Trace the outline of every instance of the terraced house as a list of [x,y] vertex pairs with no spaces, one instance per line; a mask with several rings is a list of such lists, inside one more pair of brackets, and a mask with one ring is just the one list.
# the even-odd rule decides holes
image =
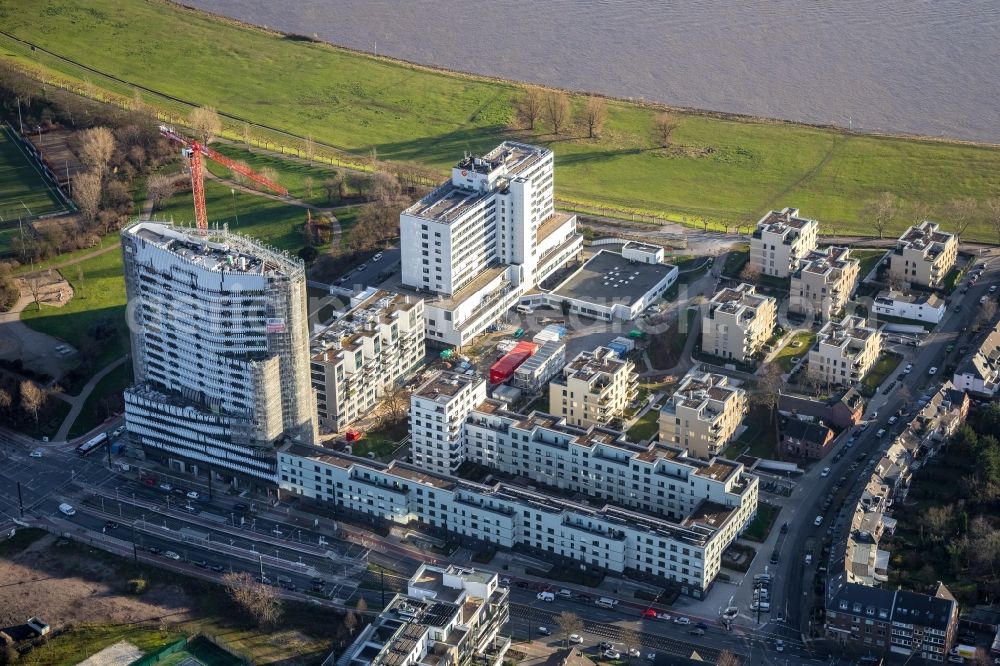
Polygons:
[[790,287],[789,311],[813,316],[822,321],[827,321],[842,312],[856,285],[860,270],[860,261],[850,258],[850,248],[828,247],[820,250],[814,250],[801,260],[799,267],[791,274]]
[[877,362],[883,346],[882,336],[879,329],[868,326],[864,318],[856,316],[846,316],[839,321],[828,321],[818,333],[814,346],[809,352],[808,361],[809,372],[814,373],[828,384],[851,386],[863,379]]
[[423,309],[423,300],[370,288],[353,299],[351,309],[315,337],[311,346],[311,374],[313,387],[316,391],[319,424],[334,432],[342,432],[358,419],[372,412],[386,393],[394,390],[396,382],[419,365],[425,356]]
[[732,439],[748,410],[748,403],[745,390],[732,385],[728,376],[701,371],[695,368],[684,377],[673,394],[664,402],[659,415],[659,442],[685,449],[691,457],[708,458],[719,455]]
[[941,231],[938,223],[925,221],[918,225],[909,227],[899,238],[890,256],[890,275],[907,287],[917,285],[929,288],[941,288],[946,276],[955,264],[957,257],[959,240],[957,235]]
[[799,210],[787,207],[780,211],[771,211],[758,221],[756,228],[751,238],[749,262],[763,274],[779,278],[786,278],[799,269],[801,261],[817,247],[818,233],[818,221],[799,217]]
[[614,419],[621,417],[631,401],[635,398],[638,390],[638,378],[632,361],[619,358],[615,351],[606,347],[599,347],[592,352],[584,351],[566,365],[561,376],[554,377],[549,384],[549,406],[553,413],[566,418],[567,423],[582,427],[607,424]]
[[745,362],[762,352],[765,344],[773,334],[776,323],[776,302],[774,298],[757,294],[754,285],[744,283],[734,288],[725,288],[715,294],[704,310],[702,318],[702,350],[717,357]]

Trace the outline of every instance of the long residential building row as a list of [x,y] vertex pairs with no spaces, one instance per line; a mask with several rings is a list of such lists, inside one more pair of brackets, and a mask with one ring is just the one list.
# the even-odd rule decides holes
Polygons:
[[[567,425],[563,419],[538,412],[528,416],[506,412],[498,402],[487,399],[468,414],[461,429],[467,458],[505,475],[520,475],[545,492],[502,481],[489,485],[429,471],[426,467],[397,461],[386,464],[312,447],[291,445],[279,454],[279,486],[286,491],[335,505],[349,511],[403,525],[416,523],[508,548],[522,548],[618,573],[635,572],[678,582],[684,594],[702,597],[720,570],[722,552],[756,514],[758,483],[739,463],[721,459],[705,461],[688,458],[683,449],[655,444],[641,446],[628,442],[622,433],[594,427],[585,429]],[[598,501],[578,502],[565,497],[580,492]]]

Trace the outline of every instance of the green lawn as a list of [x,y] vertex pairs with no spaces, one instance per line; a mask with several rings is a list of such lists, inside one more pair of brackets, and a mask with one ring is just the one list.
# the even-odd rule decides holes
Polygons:
[[[225,156],[235,160],[244,162],[259,173],[265,169],[273,169],[277,175],[277,182],[288,189],[290,195],[294,198],[322,207],[339,205],[341,201],[335,192],[333,200],[328,200],[326,190],[322,187],[325,180],[335,177],[337,171],[331,167],[318,164],[311,166],[281,158],[249,151],[242,145],[215,143],[212,148]],[[232,178],[232,172],[227,168],[210,160],[206,160],[207,168],[215,175],[227,178]],[[311,189],[308,180],[312,179]]]
[[[918,206],[939,207],[953,198],[970,197],[981,203],[966,238],[989,239],[984,202],[1000,179],[1000,150],[989,147],[860,135],[780,122],[751,122],[697,114],[680,114],[672,150],[655,149],[651,130],[655,109],[624,102],[611,101],[601,139],[584,139],[578,126],[555,138],[541,128],[534,132],[509,132],[511,96],[519,91],[515,85],[469,76],[445,74],[383,58],[374,58],[217,19],[161,0],[43,0],[5,5],[3,26],[11,33],[107,74],[268,126],[314,137],[316,141],[367,157],[373,148],[380,159],[413,162],[438,169],[442,176],[464,150],[482,151],[511,136],[554,148],[560,204],[580,209],[594,206],[628,215],[635,212],[668,216],[700,227],[702,218],[727,225],[751,223],[768,209],[792,204],[840,232],[872,233],[872,226],[860,219],[864,205],[885,190],[903,199],[887,235],[895,235],[913,220]],[[3,37],[3,57],[80,90],[105,90],[131,100],[132,87]],[[188,113],[183,104],[146,92],[145,100],[180,118]],[[238,140],[243,123],[233,122],[227,133]],[[301,149],[302,139],[285,138],[286,145]],[[584,104],[580,96],[573,98],[574,109]]]
[[645,441],[659,432],[659,409],[651,408],[641,417],[636,422],[626,433],[629,439],[633,441]]
[[774,426],[768,409],[760,406],[752,406],[744,420],[746,429],[735,442],[726,449],[725,457],[736,456],[743,453],[753,456],[773,459],[775,457],[777,441]]
[[732,251],[727,255],[725,263],[723,267],[722,274],[727,277],[734,278],[738,278],[743,269],[749,261],[749,246],[748,245]]
[[[67,210],[55,190],[43,177],[35,164],[27,155],[5,127],[0,132],[0,222],[22,219]],[[0,237],[0,254],[6,248],[3,244],[4,237]]]
[[[306,219],[306,211],[302,208],[237,190],[233,192],[229,187],[214,181],[205,181],[205,199],[210,226],[229,224],[229,229],[258,239],[278,249],[294,252],[303,246],[304,242],[299,232]],[[153,214],[156,219],[172,220],[178,224],[193,224],[194,210],[190,191],[174,194]]]
[[126,640],[145,652],[153,651],[183,636],[178,632],[146,627],[97,624],[78,626],[53,638],[42,647],[34,650],[20,659],[16,663],[27,666],[72,666],[81,662],[93,654],[122,640]]
[[[782,371],[786,373],[790,372],[795,362],[800,358],[808,353],[815,340],[815,334],[809,331],[798,331],[792,338],[778,353],[773,360],[781,367]],[[799,342],[798,346],[794,345]]]
[[115,323],[119,334],[116,344],[107,345],[94,360],[93,366],[96,371],[124,354],[128,343],[128,331],[125,319],[125,305],[126,301],[121,252],[117,249],[78,263],[83,273],[83,282],[79,280],[76,266],[63,269],[62,274],[72,283],[75,293],[73,298],[61,307],[42,306],[40,310],[31,304],[21,315],[21,319],[34,329],[64,340],[78,349],[86,349],[86,340],[90,329],[101,320],[107,319]]
[[888,352],[883,354],[862,381],[861,391],[867,395],[872,395],[882,383],[897,367],[903,358],[902,355],[894,352]]
[[781,510],[778,506],[762,502],[757,505],[757,515],[748,525],[742,536],[744,538],[753,541],[763,543],[767,538]]
[[119,410],[122,406],[119,398],[124,390],[133,383],[133,370],[131,361],[126,361],[100,380],[86,400],[75,422],[70,428],[68,436],[74,438],[84,434],[103,422],[110,416],[105,398],[118,396],[110,405],[112,409]]
[[886,252],[884,249],[859,249],[851,251],[851,257],[859,260],[860,267],[859,272],[859,281],[863,280],[875,267],[881,259],[885,256]]

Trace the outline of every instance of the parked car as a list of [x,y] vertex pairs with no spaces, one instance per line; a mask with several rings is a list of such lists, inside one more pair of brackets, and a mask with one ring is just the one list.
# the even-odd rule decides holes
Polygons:
[[645,619],[657,619],[658,616],[656,611],[652,608],[648,608],[642,612],[642,617]]
[[830,475],[831,469],[830,467],[825,467],[821,472],[821,477],[826,477]]
[[898,421],[898,417],[894,415],[888,419],[888,425],[893,425]]
[[35,449],[28,455],[32,458],[42,458],[43,456],[41,449]]
[[601,641],[598,645],[598,647],[602,650],[610,650],[614,649],[614,645],[610,642],[606,641]]
[[173,551],[169,550],[164,552],[164,556],[170,559],[177,561],[181,559],[180,555]]
[[221,573],[225,571],[225,567],[223,565],[219,564],[212,564],[211,566],[210,564],[210,568],[213,572],[220,573]]
[[784,641],[778,638],[775,642],[775,651],[779,652],[783,652],[784,650]]
[[621,654],[617,649],[611,648],[604,650],[603,655],[606,659],[616,660],[621,658]]
[[186,497],[191,500],[195,500],[199,499],[199,493],[196,491],[191,490],[186,493]]
[[539,626],[538,629],[538,634],[543,636],[547,636],[551,635],[551,631],[545,626]]
[[876,433],[876,438],[881,439],[885,434],[885,429],[879,429]]
[[372,259],[373,262],[376,262],[382,259],[384,253],[380,252],[374,255]]
[[688,630],[688,634],[698,636],[703,636],[706,632],[702,629],[696,627]]
[[155,546],[151,546],[148,548],[148,552],[153,555],[158,555],[163,552],[162,551],[161,549]]
[[568,639],[569,643],[578,645],[583,643],[583,637],[578,634],[571,634]]
[[928,375],[932,376],[936,374],[938,370],[939,369],[935,366],[936,367],[931,367],[928,372]]
[[168,483],[163,483],[159,485],[160,490],[162,490],[166,492],[171,492],[173,489],[172,485]]
[[905,367],[903,372],[907,374],[911,372],[913,368],[913,364],[912,363],[908,363]]
[[692,623],[689,617],[683,616],[678,616],[672,621],[676,624],[683,625],[688,625]]
[[60,512],[67,516],[71,516],[75,515],[76,511],[70,504],[66,503],[61,503],[58,508]]

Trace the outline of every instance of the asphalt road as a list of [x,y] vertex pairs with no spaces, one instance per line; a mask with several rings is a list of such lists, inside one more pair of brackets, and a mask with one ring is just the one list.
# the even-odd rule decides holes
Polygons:
[[[775,635],[797,640],[809,634],[809,614],[814,601],[813,582],[817,566],[828,563],[820,555],[823,542],[838,537],[836,545],[842,551],[853,505],[877,460],[909,422],[915,410],[890,427],[886,422],[904,403],[898,396],[900,384],[907,386],[912,397],[910,404],[948,379],[942,372],[945,365],[958,359],[958,348],[968,343],[971,334],[962,330],[973,321],[981,297],[988,294],[989,287],[1000,283],[1000,262],[994,260],[974,287],[964,296],[957,289],[953,294],[944,322],[917,348],[899,348],[908,352],[898,371],[908,362],[913,362],[912,371],[901,380],[890,394],[877,393],[869,405],[867,414],[877,411],[878,415],[838,463],[827,461],[817,466],[798,483],[804,492],[793,515],[781,554],[782,558],[772,590],[772,613],[783,612],[786,622],[771,622],[768,628]],[[823,514],[821,504],[843,475],[850,490],[845,496],[846,503],[834,504],[819,527],[814,525],[815,516]],[[830,465],[832,471],[827,478],[820,477],[819,468]],[[805,565],[805,554],[811,548],[814,558],[810,565]],[[880,427],[887,430],[882,439],[875,436]],[[930,367],[938,367],[938,373],[929,376]],[[950,354],[945,350],[950,343],[956,347]],[[831,552],[842,558],[843,554],[832,548]],[[961,305],[961,312],[954,312],[954,305]],[[864,462],[854,466],[863,454]],[[833,518],[833,533],[828,535]],[[975,263],[983,260],[977,257]]]

